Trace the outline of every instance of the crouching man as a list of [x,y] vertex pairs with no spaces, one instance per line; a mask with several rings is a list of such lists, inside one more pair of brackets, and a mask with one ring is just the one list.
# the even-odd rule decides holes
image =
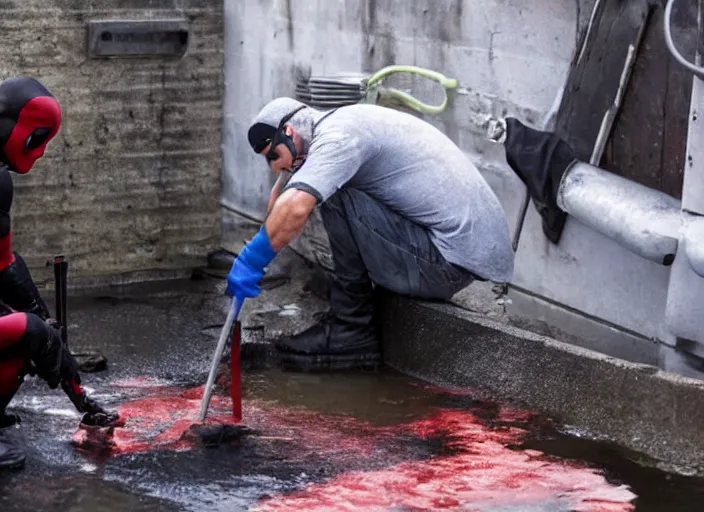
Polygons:
[[381,357],[375,326],[372,295],[374,285],[411,297],[441,300],[448,299],[477,279],[505,283],[512,279],[513,253],[505,214],[495,194],[468,158],[450,139],[432,125],[412,115],[376,105],[359,104],[321,112],[290,98],[277,98],[266,105],[253,120],[247,136],[252,149],[265,158],[273,172],[279,176],[270,196],[270,210],[260,231],[235,259],[228,277],[228,293],[242,299],[258,296],[265,269],[278,252],[300,234],[313,209],[319,207],[335,262],[329,316],[302,333],[280,339],[275,345],[283,361],[300,370],[348,369],[376,363]]

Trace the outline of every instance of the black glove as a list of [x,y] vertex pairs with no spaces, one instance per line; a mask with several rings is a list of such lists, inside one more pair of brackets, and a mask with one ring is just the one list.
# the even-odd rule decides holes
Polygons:
[[103,415],[108,416],[110,413],[106,410],[97,402],[93,399],[87,396],[85,398],[85,409],[87,413],[93,416],[99,415]]
[[0,298],[5,303],[17,311],[35,314],[43,320],[45,320],[50,317],[50,313],[45,303],[41,297],[32,278],[28,268],[20,254],[13,252],[15,258],[14,262],[0,272]]
[[34,364],[37,373],[42,379],[46,380],[51,389],[56,389],[61,379],[61,372],[63,364],[63,346],[61,338],[60,331],[44,323],[38,316],[31,314],[27,314],[27,326],[25,336],[27,356]]

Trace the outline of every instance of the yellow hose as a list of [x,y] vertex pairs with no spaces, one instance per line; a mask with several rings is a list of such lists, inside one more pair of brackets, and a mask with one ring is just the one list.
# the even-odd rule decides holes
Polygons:
[[[367,81],[368,93],[377,94],[385,98],[393,99],[401,103],[418,112],[426,114],[437,114],[443,112],[447,107],[448,101],[447,90],[457,88],[459,84],[456,79],[449,78],[438,72],[416,66],[402,65],[392,65],[381,69],[372,75]],[[415,74],[439,82],[444,89],[444,99],[441,105],[435,106],[426,104],[409,94],[398,89],[381,87],[382,80],[388,76],[395,73],[408,73]]]

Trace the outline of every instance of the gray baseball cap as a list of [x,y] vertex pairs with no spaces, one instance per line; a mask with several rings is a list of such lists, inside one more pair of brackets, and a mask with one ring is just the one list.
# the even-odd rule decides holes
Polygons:
[[286,117],[303,108],[308,107],[303,103],[290,97],[279,97],[266,104],[257,115],[252,122],[248,131],[248,139],[251,146],[255,152],[260,153],[273,139],[282,122]]

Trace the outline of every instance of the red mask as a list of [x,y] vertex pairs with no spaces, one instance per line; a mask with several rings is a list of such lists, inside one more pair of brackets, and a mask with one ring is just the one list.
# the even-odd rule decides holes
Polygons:
[[41,83],[30,77],[16,77],[0,83],[0,146],[2,150],[1,157],[13,171],[22,174],[27,173],[38,159],[42,157],[48,143],[57,133],[61,124],[62,114],[60,106],[53,96]]

